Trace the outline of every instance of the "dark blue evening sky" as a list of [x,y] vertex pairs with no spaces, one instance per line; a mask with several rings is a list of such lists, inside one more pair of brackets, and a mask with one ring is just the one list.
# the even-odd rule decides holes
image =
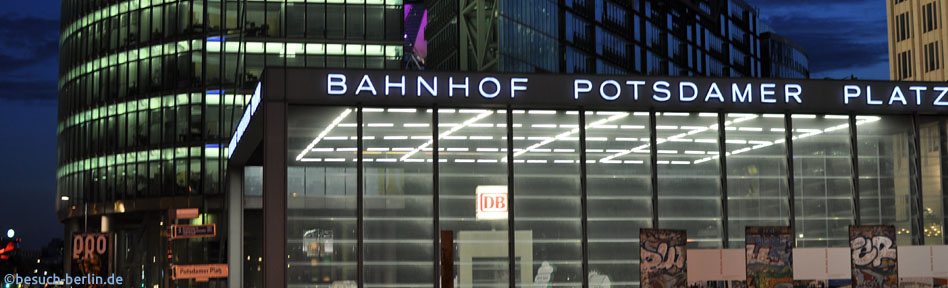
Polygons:
[[[62,236],[62,228],[54,214],[55,192],[57,70],[58,66],[59,0],[32,0],[28,1],[7,1],[0,12],[0,98],[0,160],[0,230],[14,227],[27,248],[34,249],[46,244],[50,238]],[[875,0],[747,0],[750,4],[760,8],[761,20],[775,32],[794,40],[807,49],[810,56],[810,69],[813,78],[845,78],[853,75],[861,79],[888,79],[888,65],[885,8],[885,1]]]
[[879,0],[746,0],[750,4],[760,8],[760,16],[761,24],[769,26],[771,30],[795,41],[806,49],[810,57],[811,78],[847,78],[851,75],[861,79],[889,80],[886,14],[886,2]]
[[23,238],[23,246],[27,249],[37,249],[47,244],[51,238],[62,237],[63,230],[55,214],[56,144],[56,112],[58,60],[59,0],[32,0],[28,1],[6,1],[0,9],[0,123],[4,123],[0,129],[0,230],[15,229],[17,236]]

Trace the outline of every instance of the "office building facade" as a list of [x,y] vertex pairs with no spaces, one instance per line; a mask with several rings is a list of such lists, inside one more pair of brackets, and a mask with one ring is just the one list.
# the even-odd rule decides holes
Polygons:
[[[243,259],[242,270],[231,272],[242,276],[230,286],[263,287],[263,253],[262,190],[247,189],[239,226],[227,226],[229,199],[225,192],[228,146],[265,67],[361,69],[444,69],[584,73],[758,77],[762,72],[755,10],[740,1],[567,1],[562,5],[553,1],[425,1],[379,0],[126,0],[76,1],[63,1],[62,16],[57,174],[57,213],[64,223],[67,238],[76,233],[109,232],[114,249],[107,259],[116,274],[125,276],[129,285],[155,287],[219,285],[221,281],[170,280],[173,265],[220,263]],[[218,225],[217,236],[186,240],[168,240],[166,233],[173,224]],[[324,279],[304,268],[287,270],[289,286],[336,282],[335,276]],[[457,28],[459,6],[475,9],[464,17],[493,18],[482,6],[499,11],[495,20],[460,22],[470,24],[463,37],[443,29]],[[355,283],[389,284],[400,274],[379,262],[380,278]],[[198,218],[177,221],[171,210],[199,208]],[[308,229],[309,236],[293,240],[306,244],[326,236],[323,231]],[[352,263],[343,262],[339,273],[355,276]],[[433,32],[411,22],[419,19],[432,21]],[[237,242],[228,234],[239,232],[249,235]],[[426,32],[431,53],[423,47]],[[67,252],[76,244],[66,241]],[[250,169],[244,175],[264,172]],[[67,273],[77,264],[68,263]]]
[[[219,285],[219,280],[202,283],[170,280],[172,264],[226,263],[226,251],[233,248],[222,236],[169,241],[166,234],[171,224],[217,224],[221,231],[228,231],[223,227],[225,147],[264,67],[321,67],[387,69],[400,69],[403,64],[403,0],[310,0],[306,1],[156,0],[63,1],[60,58],[57,194],[57,210],[69,240],[74,233],[111,232],[114,250],[107,260],[115,274],[125,277],[127,286],[156,287]],[[182,208],[199,208],[199,218],[174,222],[168,212]],[[243,258],[250,263],[259,258],[258,250],[248,250]],[[67,259],[67,272],[76,265],[75,260]],[[66,241],[66,251],[73,249],[71,241]]]
[[521,1],[481,0],[430,0],[425,2],[431,12],[431,28],[426,31],[431,49],[428,61],[428,68],[440,70],[617,74],[734,77],[760,77],[762,73],[757,10],[741,0],[657,1],[572,0],[562,1],[539,0]]
[[761,42],[762,68],[762,77],[767,78],[809,79],[809,59],[808,55],[803,47],[791,40],[778,34],[771,32],[766,32],[761,34],[760,40]]
[[921,0],[887,0],[888,40],[890,79],[895,80],[926,81],[948,81],[948,69],[945,69],[945,41],[948,37],[948,29],[943,29],[944,15],[948,15],[948,9],[943,1]]

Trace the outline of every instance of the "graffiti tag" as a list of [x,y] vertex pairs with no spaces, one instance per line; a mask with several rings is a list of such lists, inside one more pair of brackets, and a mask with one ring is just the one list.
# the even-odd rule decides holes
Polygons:
[[856,237],[851,240],[852,258],[855,266],[865,266],[871,264],[875,267],[881,266],[883,258],[896,259],[896,251],[893,246],[893,241],[889,237],[881,236],[875,236],[871,238],[865,237]]
[[670,269],[674,267],[683,268],[684,266],[684,247],[678,246],[672,246],[667,243],[660,243],[658,246],[648,247],[652,245],[643,245],[643,249],[645,253],[642,263],[643,267],[651,269]]

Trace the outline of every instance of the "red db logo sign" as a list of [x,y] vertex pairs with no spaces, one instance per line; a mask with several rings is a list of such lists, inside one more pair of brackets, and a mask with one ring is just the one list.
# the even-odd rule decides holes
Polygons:
[[507,186],[498,185],[494,186],[477,186],[476,191],[476,220],[486,220],[507,219],[508,208],[509,206],[507,191]]

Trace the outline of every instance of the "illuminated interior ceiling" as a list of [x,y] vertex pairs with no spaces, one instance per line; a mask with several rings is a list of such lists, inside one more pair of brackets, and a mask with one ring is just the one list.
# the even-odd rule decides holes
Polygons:
[[[433,145],[430,109],[396,108],[364,108],[364,146],[363,157],[365,162],[432,162]],[[506,162],[506,111],[478,109],[439,109],[439,162],[490,163]],[[545,164],[578,164],[579,119],[577,111],[531,110],[513,110],[514,163]],[[586,111],[587,143],[596,145],[587,145],[587,163],[620,164],[646,164],[650,150],[647,112]],[[719,158],[717,113],[657,112],[656,124],[659,165],[688,165],[699,164]],[[726,156],[738,155],[786,142],[783,114],[725,113]],[[351,108],[343,110],[303,149],[295,156],[297,162],[335,162],[356,161],[356,110]],[[833,115],[791,114],[794,125],[792,140],[798,140],[813,137],[849,128],[849,115]],[[856,116],[856,125],[879,121],[878,116]],[[393,121],[370,121],[374,118]],[[708,125],[693,125],[701,122]]]

